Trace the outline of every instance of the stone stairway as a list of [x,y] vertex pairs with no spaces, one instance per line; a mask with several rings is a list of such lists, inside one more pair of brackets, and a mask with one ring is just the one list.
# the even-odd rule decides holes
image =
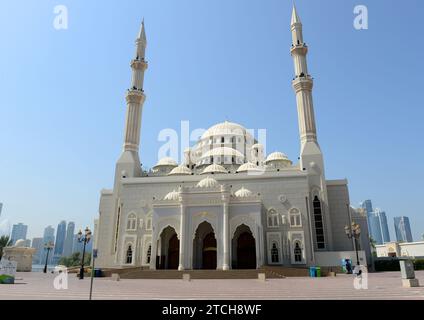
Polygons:
[[267,278],[303,277],[308,276],[308,268],[292,268],[272,266],[265,266],[261,268],[253,270],[249,269],[242,270],[238,269],[234,269],[226,271],[220,270],[188,270],[184,271],[172,270],[149,270],[138,268],[117,269],[113,270],[111,269],[104,273],[105,276],[111,276],[112,273],[118,273],[121,279],[182,279],[183,274],[190,274],[191,279],[257,279],[259,273],[265,273]]

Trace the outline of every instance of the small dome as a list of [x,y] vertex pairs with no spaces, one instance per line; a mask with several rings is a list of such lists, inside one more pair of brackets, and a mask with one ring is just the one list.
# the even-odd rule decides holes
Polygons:
[[176,175],[174,176],[181,175],[191,175],[192,173],[192,171],[190,169],[183,165],[180,165],[171,170],[172,171],[168,174],[171,175]]
[[216,173],[227,173],[227,172],[223,166],[216,164],[211,164],[205,168],[201,174]]
[[248,162],[240,166],[237,170],[237,172],[241,172],[256,171],[261,171],[260,167],[259,167],[254,164],[250,162]]
[[179,192],[178,192],[175,190],[174,190],[170,192],[164,197],[164,200],[168,200],[175,201],[179,200]]
[[156,165],[155,166],[155,167],[162,166],[173,166],[177,167],[178,165],[175,160],[169,157],[165,157],[165,158],[160,159]]
[[245,198],[251,196],[252,196],[252,192],[250,190],[246,189],[243,186],[242,188],[237,191],[236,191],[234,195],[238,198]]
[[20,239],[18,240],[17,240],[14,246],[17,247],[25,247],[26,241],[24,239]]
[[268,164],[269,162],[278,161],[282,161],[287,162],[291,164],[291,162],[285,154],[280,152],[275,152],[268,155],[268,156],[265,161],[265,164]]
[[211,178],[209,176],[201,180],[197,185],[197,187],[202,188],[209,188],[216,187],[220,184],[215,179]]

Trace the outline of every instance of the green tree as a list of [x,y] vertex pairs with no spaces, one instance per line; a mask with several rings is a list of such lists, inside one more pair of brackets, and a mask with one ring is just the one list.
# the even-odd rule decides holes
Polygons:
[[[63,265],[67,267],[71,267],[80,266],[81,264],[81,259],[82,254],[80,252],[76,252],[71,255],[72,256],[66,257],[62,257],[59,262],[60,265]],[[89,266],[91,261],[91,253],[85,253],[84,262],[84,266]]]
[[0,239],[0,260],[1,260],[3,253],[3,248],[9,246],[11,242],[9,236],[1,236]]

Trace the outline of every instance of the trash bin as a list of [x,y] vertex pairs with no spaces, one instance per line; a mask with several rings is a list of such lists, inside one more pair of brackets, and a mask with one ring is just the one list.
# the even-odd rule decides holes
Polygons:
[[309,271],[310,277],[316,277],[316,268],[314,267],[310,267]]
[[100,269],[96,269],[98,268],[94,269],[94,277],[102,277],[102,270]]
[[316,269],[316,277],[321,277],[321,268],[319,267],[314,268]]

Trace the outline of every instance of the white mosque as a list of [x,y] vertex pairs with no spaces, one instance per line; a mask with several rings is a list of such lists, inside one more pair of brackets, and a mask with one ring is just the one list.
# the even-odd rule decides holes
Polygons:
[[[349,194],[346,180],[326,180],[323,157],[317,138],[312,95],[313,79],[308,70],[306,57],[309,50],[303,39],[302,24],[294,7],[291,22],[292,41],[290,53],[294,61],[295,76],[292,85],[296,96],[300,137],[300,161],[294,165],[282,151],[265,155],[263,146],[241,125],[227,121],[210,127],[192,148],[186,150],[184,162],[179,164],[170,158],[161,159],[149,173],[141,169],[139,154],[141,118],[145,95],[143,89],[144,73],[148,66],[145,59],[146,35],[143,23],[136,42],[136,53],[131,63],[132,73],[132,84],[126,95],[127,107],[123,151],[116,165],[113,190],[101,190],[99,216],[95,223],[95,246],[98,250],[97,266],[106,268],[140,267],[146,269],[176,269],[180,270],[203,269],[254,269],[269,265],[289,267],[304,267],[314,265],[328,266],[339,265],[342,258],[354,258],[355,243],[345,235],[344,226],[351,223],[353,214],[349,206]],[[360,251],[361,260],[365,264],[363,251]]]

